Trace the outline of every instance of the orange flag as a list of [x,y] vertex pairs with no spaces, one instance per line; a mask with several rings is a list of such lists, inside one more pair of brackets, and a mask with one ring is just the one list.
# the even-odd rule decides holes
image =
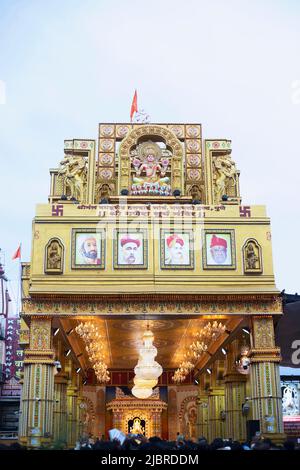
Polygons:
[[138,111],[137,104],[137,92],[135,89],[135,91],[131,107],[130,115],[130,119],[132,123],[132,120],[134,113]]
[[14,260],[18,258],[21,258],[21,243],[18,248],[12,258],[12,260]]

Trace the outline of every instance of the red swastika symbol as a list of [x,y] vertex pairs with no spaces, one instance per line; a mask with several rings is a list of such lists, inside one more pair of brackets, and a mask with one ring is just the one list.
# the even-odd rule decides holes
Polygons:
[[250,206],[240,206],[240,217],[251,217],[251,210]]
[[63,216],[63,205],[61,204],[57,204],[59,205],[52,205],[52,216]]

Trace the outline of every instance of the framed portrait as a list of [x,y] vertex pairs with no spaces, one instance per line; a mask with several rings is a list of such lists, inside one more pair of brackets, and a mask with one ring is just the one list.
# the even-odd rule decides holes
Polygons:
[[161,229],[160,246],[161,269],[194,269],[194,238],[192,230],[179,230],[179,231],[167,229]]
[[105,229],[77,228],[72,230],[72,269],[104,269],[105,265]]
[[114,269],[148,269],[148,248],[147,229],[134,229],[130,230],[121,228],[114,231]]
[[235,242],[234,229],[204,229],[202,232],[203,254],[203,269],[236,269]]

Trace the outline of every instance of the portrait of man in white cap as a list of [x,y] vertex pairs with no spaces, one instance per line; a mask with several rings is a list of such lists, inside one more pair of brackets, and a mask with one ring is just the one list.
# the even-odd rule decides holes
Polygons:
[[136,234],[125,234],[121,236],[119,240],[118,253],[118,264],[125,265],[139,265],[143,263],[142,248],[142,242],[140,234],[134,233]]

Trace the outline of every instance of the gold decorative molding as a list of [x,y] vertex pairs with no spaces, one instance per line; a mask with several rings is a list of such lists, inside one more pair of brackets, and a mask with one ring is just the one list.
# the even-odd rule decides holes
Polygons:
[[130,296],[122,296],[110,297],[105,301],[100,302],[96,299],[80,297],[80,298],[52,300],[48,299],[43,301],[36,299],[28,299],[23,302],[23,317],[30,315],[34,317],[41,317],[48,318],[61,315],[64,316],[110,315],[151,314],[161,315],[165,314],[182,315],[254,315],[263,318],[282,314],[282,306],[281,299],[278,297],[240,296],[215,296],[212,298],[209,296],[186,296],[185,300],[182,296],[154,296],[148,295],[144,303]]

